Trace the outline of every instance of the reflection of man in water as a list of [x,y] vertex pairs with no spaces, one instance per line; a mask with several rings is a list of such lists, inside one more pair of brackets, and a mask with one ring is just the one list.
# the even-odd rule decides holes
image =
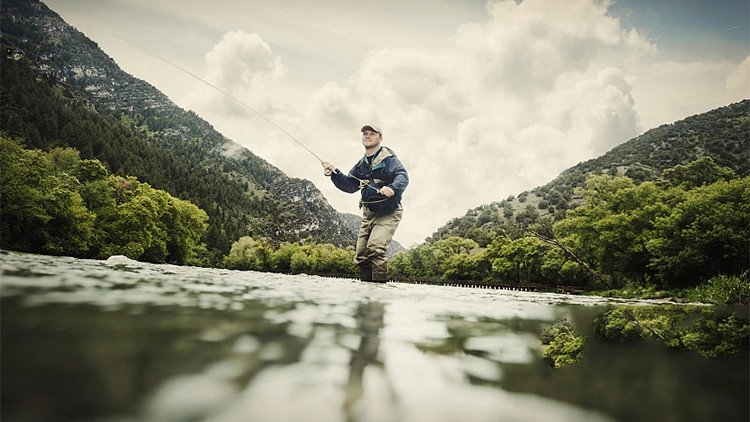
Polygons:
[[356,315],[360,337],[359,347],[352,355],[350,363],[350,371],[344,406],[347,421],[352,421],[357,420],[354,407],[358,400],[362,397],[363,391],[363,375],[365,367],[369,364],[373,364],[377,366],[382,366],[381,362],[377,361],[378,350],[380,341],[379,336],[379,331],[383,327],[384,305],[381,303],[361,303],[357,310]]

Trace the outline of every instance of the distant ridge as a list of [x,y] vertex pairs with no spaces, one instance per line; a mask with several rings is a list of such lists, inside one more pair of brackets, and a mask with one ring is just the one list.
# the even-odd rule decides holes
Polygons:
[[484,246],[491,238],[490,231],[501,226],[522,230],[528,222],[538,217],[549,216],[560,219],[566,210],[576,202],[574,191],[576,187],[582,186],[588,175],[605,173],[615,175],[624,175],[640,182],[657,178],[663,170],[693,161],[704,156],[710,157],[719,165],[733,169],[740,176],[750,175],[750,99],[739,102],[654,128],[614,148],[600,157],[580,163],[564,171],[556,178],[547,184],[505,199],[480,206],[470,210],[463,216],[452,220],[432,234],[428,241],[435,241],[452,236],[471,238]]

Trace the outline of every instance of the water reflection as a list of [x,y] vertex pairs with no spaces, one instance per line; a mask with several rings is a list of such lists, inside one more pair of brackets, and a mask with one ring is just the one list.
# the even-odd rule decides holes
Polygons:
[[360,337],[359,345],[352,354],[349,366],[349,375],[343,409],[345,413],[347,422],[361,421],[361,415],[357,414],[355,406],[363,395],[363,378],[365,369],[369,364],[382,369],[383,363],[378,360],[378,354],[380,342],[379,333],[384,324],[384,307],[383,303],[364,302],[359,305],[356,311],[357,327]]
[[551,369],[539,356],[538,332],[562,318],[570,319],[584,335],[591,336],[591,320],[614,302],[606,299],[395,284],[373,285],[345,280],[145,264],[129,261],[105,262],[16,254],[1,255],[0,324],[3,421],[249,421],[495,421],[704,420],[710,416],[725,420],[742,420],[748,413],[748,358],[707,361],[689,353],[675,353],[643,345],[626,346],[595,341],[588,343],[583,361],[559,370]]

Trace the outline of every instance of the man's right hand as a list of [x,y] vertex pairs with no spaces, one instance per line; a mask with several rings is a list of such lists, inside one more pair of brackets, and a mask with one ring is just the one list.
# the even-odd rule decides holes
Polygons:
[[332,174],[336,169],[334,165],[329,162],[321,162],[322,166],[324,170],[324,175],[327,176],[331,176]]

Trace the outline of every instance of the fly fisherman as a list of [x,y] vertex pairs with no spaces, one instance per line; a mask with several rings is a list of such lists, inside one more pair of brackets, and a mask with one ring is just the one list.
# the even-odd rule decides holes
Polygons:
[[325,174],[330,177],[337,188],[348,193],[361,192],[360,208],[364,211],[356,246],[355,262],[359,268],[361,281],[387,282],[387,265],[386,250],[401,220],[403,211],[401,204],[401,197],[409,182],[407,172],[391,148],[381,146],[383,132],[375,125],[366,125],[361,128],[363,145],[365,149],[365,155],[346,175],[329,162],[322,162]]

